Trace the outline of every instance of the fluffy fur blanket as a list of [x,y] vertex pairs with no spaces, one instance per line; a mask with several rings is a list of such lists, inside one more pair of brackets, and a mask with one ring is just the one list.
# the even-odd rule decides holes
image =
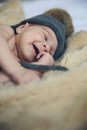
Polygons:
[[67,39],[67,43],[68,47],[66,52],[64,56],[60,59],[60,62],[55,63],[58,64],[63,65],[69,68],[69,72],[53,71],[45,73],[41,81],[28,84],[20,86],[16,86],[11,83],[6,84],[4,85],[0,84],[0,130],[86,130],[87,128],[87,31],[81,31],[79,32],[74,34],[70,37]]

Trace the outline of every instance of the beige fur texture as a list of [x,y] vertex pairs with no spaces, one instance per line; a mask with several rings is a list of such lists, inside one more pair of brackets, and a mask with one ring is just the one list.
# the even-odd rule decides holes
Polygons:
[[24,15],[22,7],[22,3],[21,5],[20,0],[9,0],[3,4],[0,8],[0,24],[4,24],[13,25],[19,22],[19,21],[24,19]]
[[67,39],[67,49],[65,53],[61,59],[60,58],[60,62],[58,62],[59,64],[65,66],[69,68],[72,68],[77,66],[81,64],[82,63],[84,63],[87,59],[87,31],[81,31],[79,32],[78,32],[74,34],[70,37]]
[[60,60],[55,63],[61,65],[68,67],[69,71],[65,72],[57,71],[52,71],[45,73],[41,81],[36,82],[32,82],[28,84],[20,86],[15,85],[10,82],[6,84],[0,84],[0,130],[86,130],[87,128],[87,31],[82,31],[75,33],[67,39],[67,48],[66,52]]

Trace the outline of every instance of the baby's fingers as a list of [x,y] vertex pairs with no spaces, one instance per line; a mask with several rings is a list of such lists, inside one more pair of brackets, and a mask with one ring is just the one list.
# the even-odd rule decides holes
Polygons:
[[40,52],[37,56],[37,60],[38,60],[44,55],[43,51],[41,54]]

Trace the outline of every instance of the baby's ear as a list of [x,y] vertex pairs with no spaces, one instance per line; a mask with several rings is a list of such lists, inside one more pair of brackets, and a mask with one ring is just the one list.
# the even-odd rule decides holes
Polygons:
[[17,34],[21,33],[24,29],[28,27],[30,25],[27,23],[22,25],[21,25],[16,28],[16,30]]

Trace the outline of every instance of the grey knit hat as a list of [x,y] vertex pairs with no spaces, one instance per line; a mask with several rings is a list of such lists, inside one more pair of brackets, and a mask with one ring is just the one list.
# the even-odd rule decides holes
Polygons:
[[54,60],[56,60],[64,53],[65,47],[66,43],[65,45],[66,37],[66,31],[64,25],[59,21],[53,17],[49,15],[45,14],[41,14],[43,15],[38,15],[28,19],[26,19],[20,22],[20,23],[13,26],[11,26],[14,30],[16,34],[16,29],[17,27],[26,23],[36,24],[50,27],[54,32],[56,36],[58,41],[58,45],[55,53],[53,57],[54,57]]

